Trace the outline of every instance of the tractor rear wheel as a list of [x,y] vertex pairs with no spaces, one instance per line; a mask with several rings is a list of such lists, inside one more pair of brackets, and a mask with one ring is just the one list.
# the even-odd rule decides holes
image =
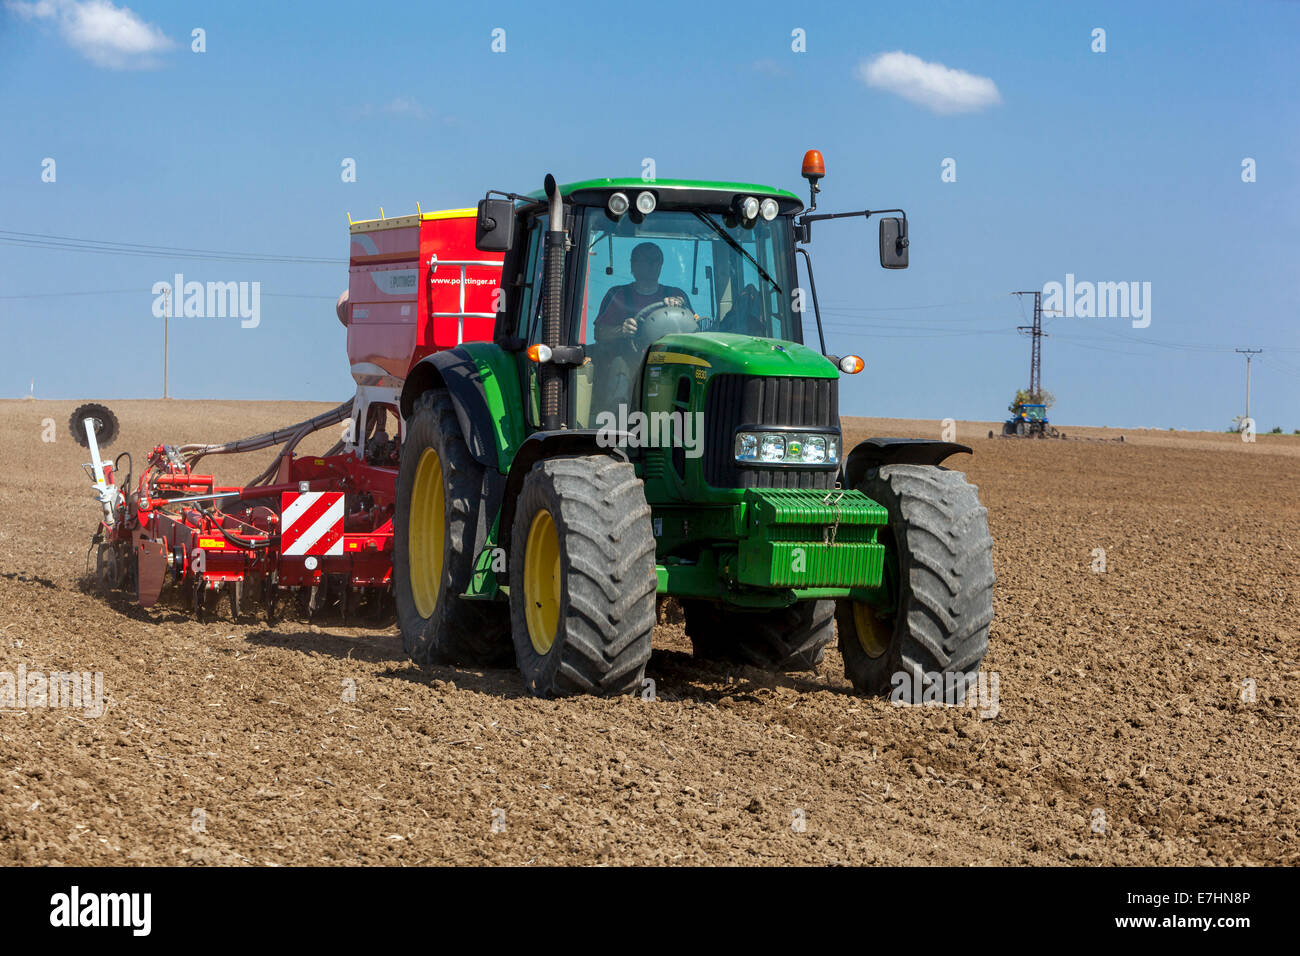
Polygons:
[[517,662],[529,693],[542,697],[584,693],[610,695],[636,691],[642,684],[656,618],[655,543],[643,485],[631,464],[602,455],[544,460],[533,466],[521,489],[512,528],[509,570],[511,619]]
[[469,585],[481,542],[478,538],[484,469],[469,453],[451,399],[443,390],[429,390],[417,400],[407,424],[396,485],[393,568],[398,621],[405,652],[419,665],[454,663],[497,665],[509,660],[508,615],[503,604],[467,601],[460,596]]
[[733,662],[773,671],[813,671],[824,658],[825,649],[834,638],[835,602],[828,600],[798,602],[786,608],[758,611],[747,611],[704,600],[683,601],[686,633],[692,642],[695,656],[702,659]]
[[994,572],[986,509],[980,504],[976,487],[966,481],[964,474],[935,466],[895,465],[869,470],[859,490],[888,509],[890,523],[881,536],[888,549],[884,580],[891,597],[889,609],[850,600],[838,601],[837,620],[840,647],[847,676],[859,692],[875,695],[887,693],[892,686],[921,687],[929,675],[942,674],[947,686],[960,676],[975,675],[986,652],[993,607]]

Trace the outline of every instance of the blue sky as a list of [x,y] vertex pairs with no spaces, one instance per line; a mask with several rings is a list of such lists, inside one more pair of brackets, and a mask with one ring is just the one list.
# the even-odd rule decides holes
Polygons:
[[[563,180],[638,174],[651,156],[660,175],[759,181],[805,192],[798,161],[809,146],[826,154],[821,210],[906,207],[911,225],[911,269],[886,273],[876,265],[874,222],[819,224],[812,247],[831,351],[863,354],[868,368],[843,388],[845,414],[995,420],[1028,374],[1029,341],[1015,332],[1030,308],[1007,293],[1066,280],[1151,282],[1151,325],[1136,330],[1126,318],[1048,318],[1043,377],[1060,423],[1222,429],[1244,408],[1244,362],[1233,347],[1264,347],[1254,366],[1252,409],[1260,427],[1300,428],[1300,228],[1300,3],[887,4],[660,4],[514,5],[184,3],[45,0],[29,5],[0,2],[0,177],[3,199],[0,241],[0,395],[69,398],[149,397],[161,393],[161,321],[152,317],[152,285],[182,271],[188,280],[261,282],[261,325],[245,330],[235,318],[172,321],[171,390],[174,397],[343,400],[352,388],[333,300],[346,284],[346,263],[233,262],[98,254],[15,244],[13,233],[308,258],[346,258],[346,219],[472,204],[489,187],[530,192],[548,171]],[[896,50],[932,65],[868,85],[863,67]],[[191,53],[191,29],[206,30],[206,53]],[[357,182],[341,181],[343,158],[357,160]],[[493,29],[505,29],[506,52],[491,52]],[[1094,28],[1105,29],[1106,53],[1092,52]],[[1244,158],[1255,159],[1256,182],[1241,181]],[[56,160],[56,181],[42,182],[44,158]],[[807,52],[792,51],[792,30],[804,30]],[[955,160],[956,182],[940,179],[946,158]]]

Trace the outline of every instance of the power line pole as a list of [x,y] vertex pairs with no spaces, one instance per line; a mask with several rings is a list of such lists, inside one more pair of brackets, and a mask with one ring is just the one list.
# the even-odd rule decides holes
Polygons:
[[1042,330],[1041,290],[1039,291],[1020,291],[1012,293],[1018,296],[1033,295],[1034,301],[1033,326],[1017,326],[1018,331],[1029,333],[1032,337],[1029,393],[1032,398],[1036,399],[1042,394],[1041,377],[1041,339],[1045,334]]
[[1247,420],[1251,417],[1250,408],[1251,382],[1251,363],[1253,356],[1262,353],[1263,349],[1235,349],[1236,352],[1246,356],[1246,416]]
[[164,377],[164,400],[169,399],[168,363],[169,345],[169,327],[171,290],[167,288],[164,292],[164,365],[163,369]]

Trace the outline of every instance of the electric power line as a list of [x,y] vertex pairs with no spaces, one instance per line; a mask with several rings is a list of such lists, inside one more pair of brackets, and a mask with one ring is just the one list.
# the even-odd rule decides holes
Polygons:
[[57,235],[0,230],[0,243],[21,247],[125,256],[223,261],[262,262],[293,264],[337,265],[348,260],[328,257],[293,256],[263,254],[224,250],[211,250],[186,247],[173,247],[86,239]]
[[[20,300],[77,296],[90,296],[124,294],[154,295],[141,288],[133,289],[99,290],[64,292],[18,294],[10,295],[0,295],[0,300]],[[272,297],[294,298],[336,301],[336,296],[309,294],[262,292],[261,295]]]

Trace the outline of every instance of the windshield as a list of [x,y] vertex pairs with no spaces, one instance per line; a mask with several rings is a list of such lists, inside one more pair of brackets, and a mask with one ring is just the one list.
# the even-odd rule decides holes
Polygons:
[[630,214],[613,220],[602,207],[586,208],[581,235],[573,254],[577,255],[576,339],[585,346],[586,362],[575,371],[572,415],[579,427],[592,427],[600,413],[639,407],[638,391],[646,353],[652,343],[670,333],[725,332],[802,342],[802,331],[794,304],[790,225],[786,219],[759,220],[749,229],[722,214],[698,209],[655,211],[637,223]]
[[700,209],[656,211],[637,223],[628,214],[614,221],[603,208],[588,209],[580,249],[586,249],[586,268],[579,299],[579,341],[606,341],[629,318],[658,301],[678,302],[699,321],[677,331],[722,331],[793,341],[803,341],[799,317],[792,309],[794,283],[790,274],[790,227],[785,218],[761,220],[748,229],[725,214]]

